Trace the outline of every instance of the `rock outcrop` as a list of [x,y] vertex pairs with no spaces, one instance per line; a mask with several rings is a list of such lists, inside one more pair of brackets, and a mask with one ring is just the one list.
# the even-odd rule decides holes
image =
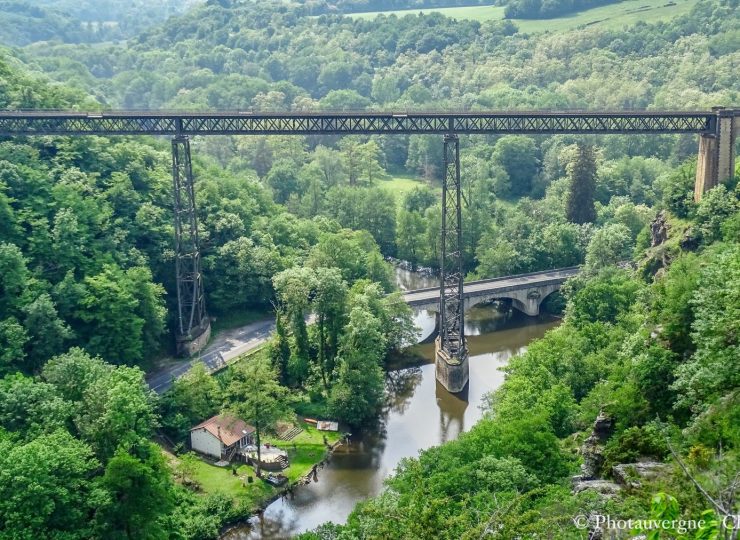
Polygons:
[[614,424],[613,419],[601,411],[594,422],[591,435],[584,442],[580,450],[583,460],[581,471],[580,480],[592,480],[598,477],[604,462],[603,452],[605,443],[613,431]]
[[601,479],[594,480],[580,480],[574,481],[573,488],[573,493],[577,494],[588,490],[593,491],[605,497],[610,497],[615,495],[620,492],[622,488],[619,484],[609,481]]
[[613,482],[598,478],[604,463],[604,445],[613,431],[614,424],[613,419],[601,411],[595,421],[591,433],[581,446],[579,452],[582,457],[581,474],[572,478],[574,494],[589,490],[608,498],[615,495],[621,490],[621,486]]
[[661,475],[666,469],[666,464],[653,461],[644,461],[635,463],[623,464],[619,464],[612,467],[612,476],[617,483],[628,488],[639,488],[642,484],[641,480],[651,480]]
[[650,227],[651,237],[651,247],[655,247],[664,243],[668,237],[668,230],[670,226],[667,221],[667,215],[665,210],[661,210],[656,217],[651,223]]

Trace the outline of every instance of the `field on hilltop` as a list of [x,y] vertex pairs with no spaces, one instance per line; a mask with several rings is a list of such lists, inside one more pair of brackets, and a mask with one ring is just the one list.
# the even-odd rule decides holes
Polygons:
[[[602,6],[550,19],[511,19],[519,28],[521,32],[532,33],[551,31],[565,31],[580,27],[591,26],[610,28],[619,28],[641,21],[652,23],[669,20],[674,17],[688,13],[698,0],[626,0],[615,4]],[[400,16],[437,12],[451,18],[478,21],[503,20],[505,7],[501,6],[471,6],[468,7],[434,8],[415,10],[404,10],[360,13],[347,15],[355,19],[372,19],[380,15],[393,15]]]
[[349,14],[346,16],[356,19],[372,19],[379,15],[395,15],[401,17],[407,15],[415,15],[420,13],[427,14],[437,12],[449,17],[459,19],[474,20],[482,22],[489,20],[498,20],[504,18],[504,6],[469,6],[442,8],[413,9],[386,11],[379,11]]

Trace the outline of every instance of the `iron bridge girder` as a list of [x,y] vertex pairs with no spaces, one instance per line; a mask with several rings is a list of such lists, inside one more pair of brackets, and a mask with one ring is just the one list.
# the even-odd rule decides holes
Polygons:
[[0,111],[0,136],[40,135],[244,135],[381,134],[601,134],[677,134],[681,133],[708,134],[715,132],[717,123],[716,112],[513,112],[405,113],[380,112],[344,113],[258,113],[248,112],[178,113],[156,112],[114,112],[92,113],[37,111]]

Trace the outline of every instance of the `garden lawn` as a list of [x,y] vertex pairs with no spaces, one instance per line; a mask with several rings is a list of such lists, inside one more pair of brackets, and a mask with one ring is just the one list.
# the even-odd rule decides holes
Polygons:
[[[199,460],[193,477],[204,493],[224,493],[243,505],[255,509],[262,503],[280,492],[262,480],[256,478],[253,468],[245,464],[239,465],[236,477],[232,473],[231,467],[217,467],[203,460]],[[330,445],[340,439],[340,433],[322,432],[309,424],[302,424],[304,430],[291,441],[284,441],[268,436],[263,437],[263,443],[268,442],[288,452],[290,467],[281,472],[293,483],[308,473],[314,465],[320,462],[326,456],[326,449],[323,442],[323,435],[326,435]],[[250,476],[254,478],[253,483],[244,485],[241,477]]]
[[327,452],[326,448],[323,442],[323,436],[325,435],[330,445],[342,438],[339,432],[320,431],[310,424],[300,423],[304,430],[293,439],[289,441],[283,441],[273,437],[263,437],[263,440],[288,452],[290,467],[281,472],[289,478],[290,482],[294,482],[309,472],[313,466],[323,460]]
[[251,509],[256,509],[262,501],[266,500],[277,493],[276,489],[263,481],[255,479],[252,484],[243,484],[242,476],[255,476],[252,468],[244,464],[240,465],[237,470],[237,476],[233,476],[231,467],[217,467],[203,460],[199,460],[192,478],[200,485],[203,492],[208,494],[219,493],[225,494],[241,504]]

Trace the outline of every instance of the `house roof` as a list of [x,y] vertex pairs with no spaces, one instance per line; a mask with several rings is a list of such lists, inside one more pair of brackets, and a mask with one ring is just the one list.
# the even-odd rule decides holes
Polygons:
[[198,429],[204,429],[210,433],[225,445],[230,446],[234,444],[243,437],[255,431],[254,427],[239,419],[233,416],[227,415],[217,415],[191,428],[191,432]]

